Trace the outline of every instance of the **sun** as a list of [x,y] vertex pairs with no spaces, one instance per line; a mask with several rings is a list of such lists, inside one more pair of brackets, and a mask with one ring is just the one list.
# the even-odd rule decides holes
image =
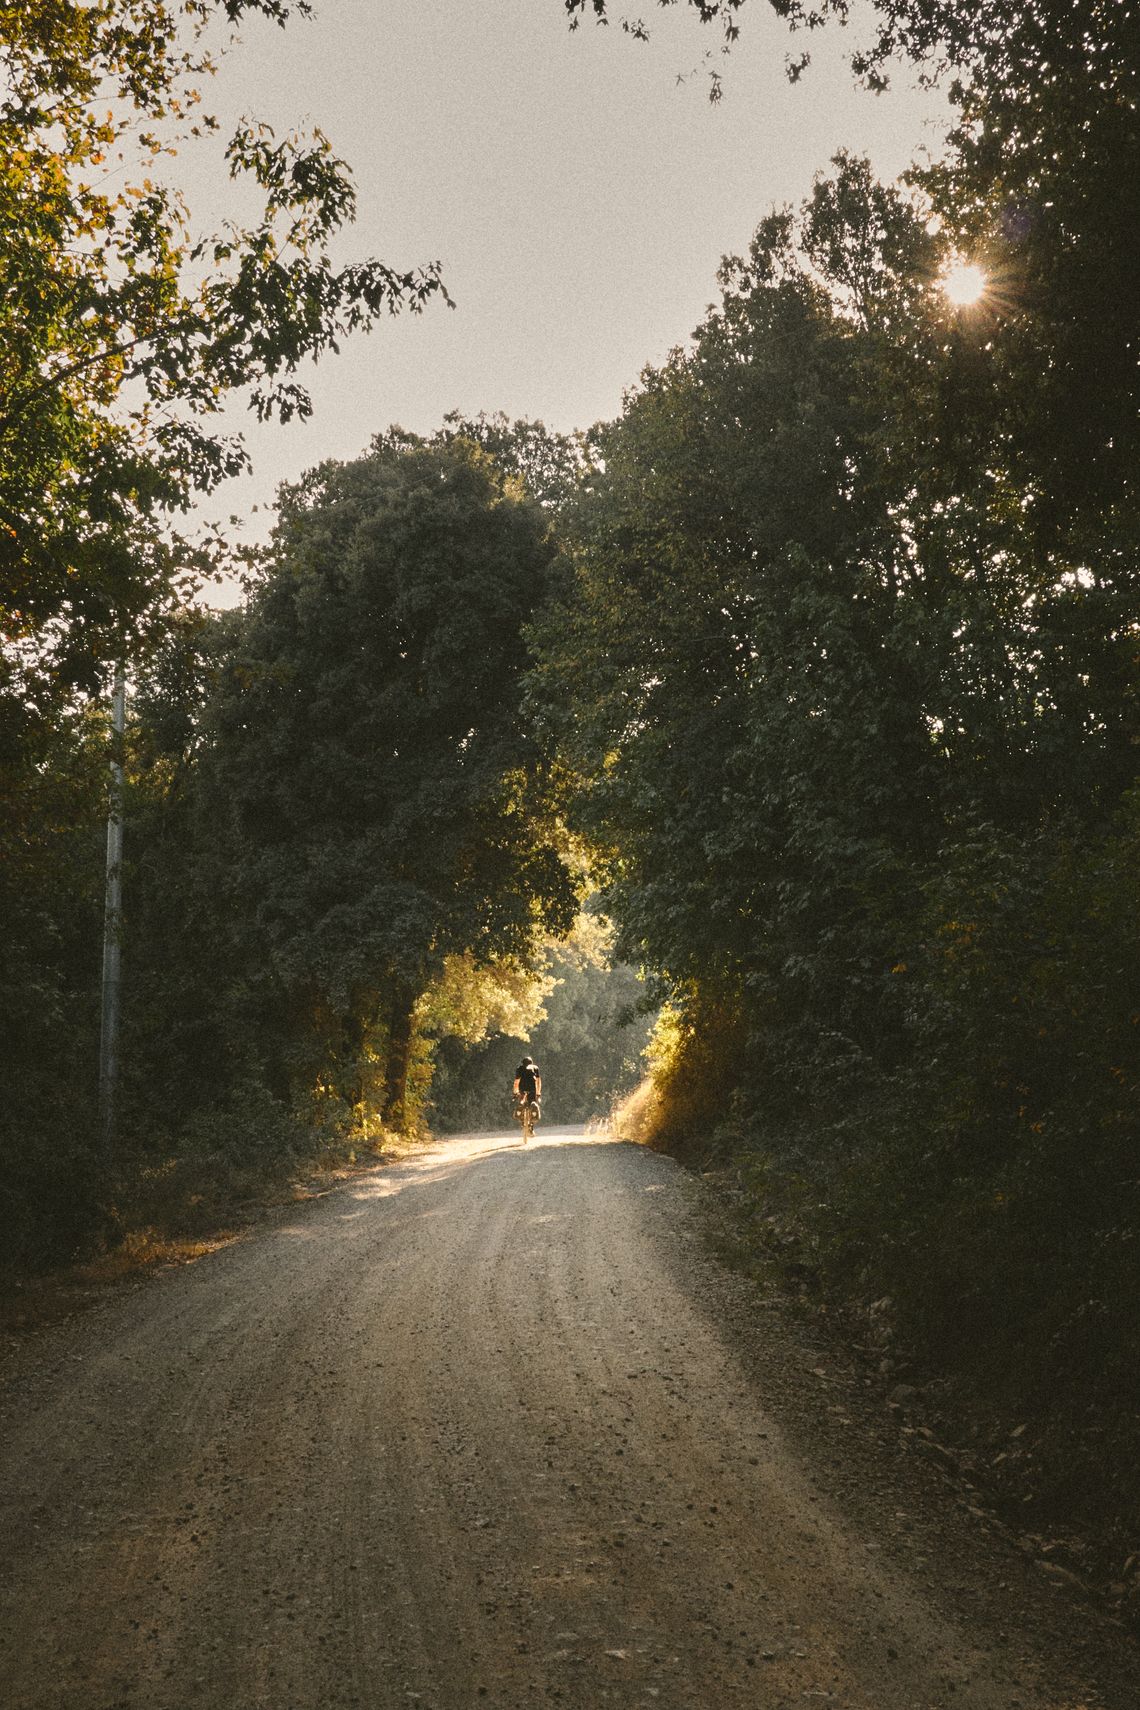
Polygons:
[[948,265],[941,278],[941,287],[948,300],[956,307],[967,307],[977,303],[986,291],[989,281],[983,269],[975,264],[957,258]]

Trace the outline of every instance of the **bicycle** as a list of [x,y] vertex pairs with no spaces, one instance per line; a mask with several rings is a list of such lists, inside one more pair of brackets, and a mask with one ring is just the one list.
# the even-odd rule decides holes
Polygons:
[[536,1123],[539,1119],[541,1114],[540,1107],[537,1100],[527,1097],[521,1097],[516,1100],[514,1112],[514,1119],[520,1122],[522,1127],[522,1143],[526,1144],[529,1139],[533,1137]]

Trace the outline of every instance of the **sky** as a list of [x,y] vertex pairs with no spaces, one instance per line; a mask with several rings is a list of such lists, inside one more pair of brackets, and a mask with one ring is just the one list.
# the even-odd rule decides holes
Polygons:
[[[226,425],[244,432],[255,469],[203,503],[201,520],[243,518],[242,538],[265,538],[277,486],[327,458],[351,459],[390,424],[430,434],[448,412],[505,411],[564,431],[614,417],[641,370],[686,341],[717,294],[716,269],[723,254],[744,252],[758,222],[772,206],[800,199],[839,147],[868,154],[881,175],[894,178],[922,149],[938,150],[946,108],[904,69],[885,96],[858,89],[847,62],[859,30],[830,28],[811,36],[812,65],[797,85],[785,77],[785,56],[802,46],[759,0],[743,10],[741,40],[723,57],[715,27],[702,27],[686,5],[661,11],[642,0],[653,38],[647,44],[589,22],[571,33],[560,0],[315,0],[316,18],[279,27],[250,20],[205,93],[226,128],[243,115],[265,120],[280,132],[319,126],[352,168],[358,193],[358,221],[338,246],[341,257],[373,255],[402,270],[438,260],[456,308],[436,302],[421,315],[385,320],[300,376],[313,395],[314,418],[280,428],[231,411]],[[204,162],[191,159],[181,169],[195,218],[210,224],[232,211],[233,190]],[[708,102],[710,63],[723,75],[723,100]]]

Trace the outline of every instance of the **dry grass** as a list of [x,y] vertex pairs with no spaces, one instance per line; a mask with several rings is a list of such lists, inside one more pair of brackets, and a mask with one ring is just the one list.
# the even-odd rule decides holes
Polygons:
[[616,1103],[611,1113],[608,1125],[611,1132],[619,1138],[650,1146],[654,1145],[659,1131],[662,1113],[661,1094],[652,1077],[648,1076],[631,1092]]
[[86,1260],[36,1276],[8,1275],[0,1278],[0,1334],[12,1338],[40,1329],[96,1304],[109,1290],[158,1268],[192,1262],[235,1241],[242,1231],[232,1228],[220,1229],[204,1239],[163,1235],[153,1228],[129,1231],[122,1238]]
[[85,1263],[73,1267],[72,1274],[80,1284],[109,1285],[162,1265],[191,1262],[234,1241],[241,1231],[236,1229],[221,1230],[208,1238],[172,1237],[152,1228],[130,1231],[112,1246]]

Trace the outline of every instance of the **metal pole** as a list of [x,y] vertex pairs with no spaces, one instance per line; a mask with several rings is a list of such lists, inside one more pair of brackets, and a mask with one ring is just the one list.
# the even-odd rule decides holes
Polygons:
[[112,704],[112,741],[110,771],[111,776],[106,849],[106,877],[99,1085],[99,1106],[107,1162],[113,1157],[115,1134],[115,1109],[117,1085],[121,976],[121,941],[123,821],[123,748],[125,725],[125,674],[122,662],[116,668]]

